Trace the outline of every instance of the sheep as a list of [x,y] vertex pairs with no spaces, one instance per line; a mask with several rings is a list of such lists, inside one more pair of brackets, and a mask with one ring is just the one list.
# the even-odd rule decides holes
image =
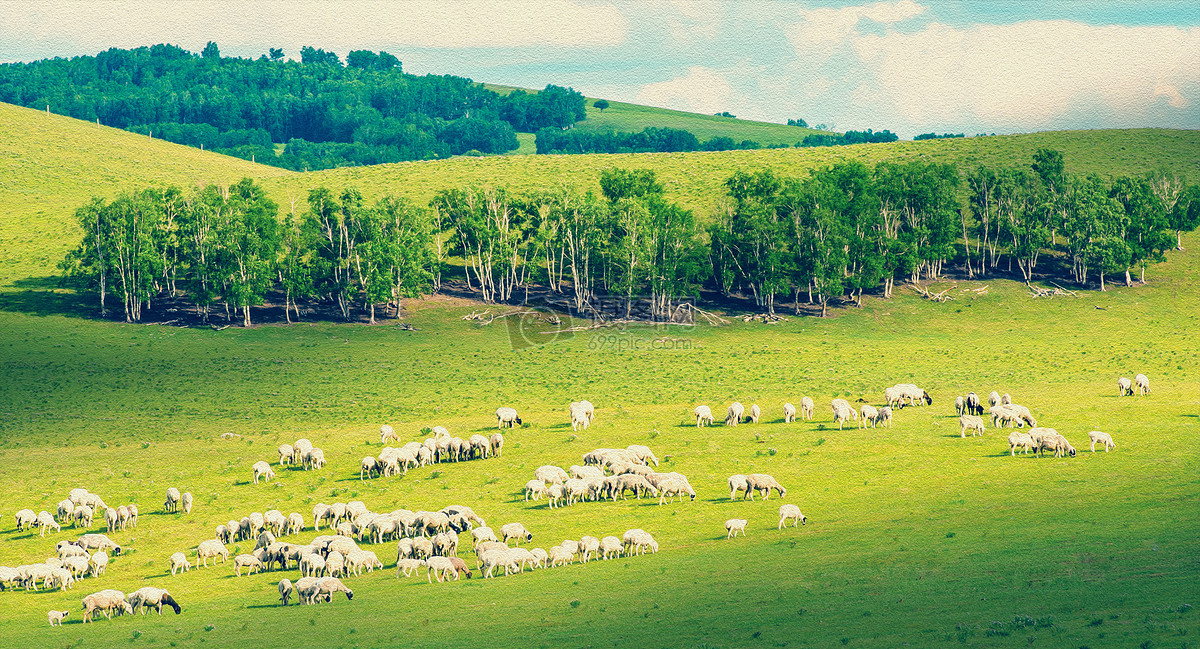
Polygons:
[[127,527],[132,517],[128,506],[122,505],[116,508],[118,526],[121,531],[124,531]]
[[297,512],[290,513],[287,519],[288,523],[287,532],[289,534],[294,534],[298,533],[304,529],[304,520],[301,514]]
[[258,484],[260,478],[262,478],[269,481],[275,479],[275,474],[268,463],[264,461],[257,461],[252,465],[253,479],[252,478],[253,484]]
[[71,570],[59,566],[52,568],[50,577],[45,580],[45,584],[47,588],[58,588],[62,590],[69,588],[73,588],[76,580]]
[[609,491],[610,498],[615,502],[617,494],[621,496],[623,500],[626,500],[625,491],[631,490],[635,493],[635,497],[639,499],[643,493],[648,492],[653,496],[658,496],[658,490],[643,477],[635,474],[623,474],[612,477],[615,479],[612,484]]
[[662,505],[667,500],[672,499],[678,495],[681,501],[684,495],[688,495],[693,502],[696,497],[695,491],[684,477],[680,476],[666,479],[657,485],[659,492],[659,504]]
[[840,431],[843,427],[844,422],[859,418],[858,417],[858,413],[847,405],[844,405],[835,403],[832,407],[834,418],[834,422],[839,424],[839,429]]
[[1134,385],[1138,396],[1143,396],[1151,392],[1148,376],[1138,373],[1134,379]]
[[1090,440],[1091,450],[1094,454],[1096,444],[1101,443],[1104,447],[1105,452],[1108,452],[1110,448],[1115,448],[1115,444],[1109,434],[1099,431],[1091,431],[1088,435]]
[[608,560],[613,556],[620,557],[624,549],[624,545],[621,540],[614,536],[607,536],[600,540],[600,547],[601,555],[604,560]]
[[1003,404],[1006,408],[1017,416],[1019,420],[1032,427],[1037,427],[1038,425],[1036,421],[1032,416],[1028,408],[1021,405],[1009,403],[1010,404]]
[[315,604],[319,591],[317,583],[320,578],[308,576],[305,576],[294,583],[293,588],[300,604]]
[[601,468],[594,466],[589,466],[571,465],[568,470],[570,478],[582,480],[597,477],[604,477],[605,473]]
[[728,480],[728,485],[730,489],[730,499],[734,500],[739,490],[745,492],[744,497],[750,493],[750,490],[746,480],[746,476],[741,474],[737,474],[729,477]]
[[289,444],[281,444],[278,448],[279,461],[278,462],[281,467],[290,465],[294,463],[295,454],[295,450],[293,446]]
[[131,605],[132,611],[136,612],[140,609],[143,616],[148,608],[155,607],[159,615],[163,614],[162,609],[164,605],[171,607],[177,615],[181,613],[181,607],[169,592],[164,589],[147,586],[128,594],[127,598]]
[[980,416],[983,414],[984,410],[979,397],[973,390],[966,395],[966,402],[967,414],[971,414],[976,416]]
[[521,540],[531,541],[533,535],[520,523],[510,523],[502,526],[501,531],[503,542],[507,544],[510,539],[514,539],[519,547]]
[[278,591],[280,595],[280,600],[284,606],[288,606],[291,597],[294,591],[293,583],[288,579],[284,578],[278,584]]
[[[21,509],[14,516],[17,531],[21,531],[25,529],[31,529],[37,522],[37,514],[29,509]],[[74,514],[74,510],[72,510],[72,514]]]
[[529,551],[533,559],[531,567],[536,568],[546,568],[549,555],[547,551],[541,548],[531,548]]
[[1012,402],[1011,396],[1007,392],[1001,396],[1000,403],[1002,405],[1010,405]]
[[992,419],[993,427],[1000,428],[1010,425],[1018,427],[1024,427],[1025,421],[1016,411],[1005,405],[992,406],[988,411]]
[[868,404],[864,404],[861,408],[861,416],[859,422],[859,427],[865,429],[869,421],[873,428],[876,426],[876,418],[878,415],[878,409]]
[[495,413],[497,418],[498,428],[503,428],[506,424],[510,429],[516,425],[522,425],[523,423],[516,410],[509,407],[502,407],[497,409]]
[[711,426],[714,422],[714,417],[709,406],[705,405],[698,405],[693,411],[696,421],[696,425],[698,428],[706,425]]
[[244,567],[248,570],[248,574],[264,571],[265,567],[259,558],[252,554],[239,554],[234,559],[235,572],[239,578],[242,574],[241,571]]
[[647,463],[652,463],[656,468],[659,464],[659,460],[651,450],[647,446],[641,445],[630,445],[625,449],[631,452],[641,461]]
[[425,565],[424,560],[406,557],[397,560],[397,578],[400,578],[401,576],[408,577],[417,572],[420,567]]
[[[322,449],[314,447],[304,454],[305,470],[319,470],[325,466],[326,460]],[[272,473],[272,478],[274,477]]]
[[427,558],[433,554],[433,544],[428,538],[422,537],[417,537],[412,540],[412,549],[413,555],[422,558]]
[[364,481],[364,477],[372,477],[378,470],[378,466],[379,464],[374,456],[366,456],[361,460],[360,471],[360,481]]
[[72,575],[75,579],[79,579],[87,575],[90,570],[90,555],[85,554],[81,556],[70,556],[62,559],[63,566],[71,571]]
[[595,417],[595,408],[593,404],[589,401],[585,400],[581,400],[579,403],[581,407],[587,415],[589,421],[594,421]]
[[812,398],[805,396],[801,399],[800,413],[803,419],[811,421],[813,418],[815,410],[815,404]]
[[313,446],[312,442],[306,438],[297,439],[293,444],[295,455],[295,459],[299,460],[309,450],[314,447]]
[[500,433],[494,433],[489,437],[490,450],[490,454],[495,457],[500,457],[504,443],[504,436]]
[[191,565],[185,554],[182,552],[176,552],[171,555],[169,562],[172,576],[176,575],[177,571],[181,571],[185,572],[190,570]]
[[323,596],[326,602],[331,602],[333,593],[341,592],[345,594],[348,601],[353,599],[353,591],[346,586],[338,577],[324,577],[317,581],[318,596]]
[[996,391],[994,390],[989,393],[989,407],[994,407],[1001,404],[1001,395]]
[[102,611],[110,621],[115,610],[118,615],[125,613],[132,614],[133,611],[123,592],[111,589],[107,589],[85,596],[82,601],[84,611],[83,620],[84,624],[91,621],[95,611]]
[[552,484],[561,484],[570,478],[567,472],[559,467],[551,465],[543,465],[536,469],[534,473],[535,478],[543,481],[548,486]]
[[1119,396],[1134,396],[1133,382],[1126,377],[1120,377],[1118,380],[1118,384]]
[[580,557],[581,563],[587,563],[600,549],[600,541],[597,537],[584,535],[579,542]]
[[62,626],[62,620],[69,616],[69,611],[64,611],[50,610],[48,613],[48,619],[50,626]]
[[129,521],[132,527],[136,529],[137,525],[138,518],[139,512],[138,508],[136,504],[128,504],[128,509],[130,516]]
[[100,550],[111,551],[115,555],[120,555],[123,549],[104,534],[83,534],[76,540],[75,544],[87,550]]
[[490,439],[486,436],[476,434],[472,434],[468,440],[471,453],[476,453],[479,459],[485,459],[489,457],[491,448],[490,443]]
[[627,547],[626,554],[644,554],[647,549],[657,553],[658,545],[650,534],[641,529],[635,528],[626,531],[622,540]]
[[190,514],[193,506],[194,498],[193,494],[189,492],[184,492],[181,496],[181,504],[184,514]]
[[107,553],[101,550],[96,552],[91,556],[90,563],[91,568],[90,572],[93,577],[97,577],[104,574],[109,561]]
[[1010,456],[1015,457],[1015,450],[1018,446],[1023,448],[1023,454],[1027,454],[1032,449],[1036,454],[1038,443],[1027,433],[1014,431],[1008,436],[1008,440],[1010,447]]
[[796,407],[790,403],[786,402],[783,404],[784,418],[784,423],[791,423],[795,421],[796,415]]
[[744,406],[739,402],[734,402],[727,408],[727,415],[724,422],[727,425],[736,427],[742,418],[744,411]]
[[775,480],[772,476],[764,474],[749,474],[745,477],[749,488],[747,493],[752,501],[753,499],[753,492],[758,490],[766,501],[772,489],[776,490],[781,498],[786,496],[787,490]]
[[65,540],[59,542],[55,547],[60,559],[64,559],[77,556],[90,557],[90,555],[86,549],[78,545],[74,542]]
[[498,541],[493,530],[489,527],[484,526],[476,528],[471,531],[473,546],[477,548],[482,542],[489,541],[494,542]]
[[1048,449],[1054,451],[1054,457],[1066,456],[1075,457],[1076,451],[1064,437],[1052,428],[1046,428],[1034,427],[1029,432],[1030,436],[1037,442],[1038,448],[1037,450],[1039,457],[1044,457],[1044,451]]
[[303,556],[299,563],[299,568],[302,575],[312,577],[320,576],[324,572],[326,565],[325,558],[318,554],[311,554]]
[[562,506],[562,501],[565,497],[567,492],[564,486],[560,484],[553,484],[546,488],[547,502],[548,508],[557,508]]
[[752,404],[749,413],[749,417],[752,423],[758,424],[761,416],[761,411],[760,407],[756,404]]
[[431,556],[425,563],[427,570],[427,579],[430,584],[435,576],[440,584],[449,576],[449,571],[453,570],[453,566],[448,558],[440,556]]
[[458,580],[461,575],[465,574],[468,580],[472,577],[472,574],[466,563],[461,558],[452,556],[448,558],[451,564],[454,575],[454,579]]
[[546,485],[545,481],[535,479],[525,483],[525,501],[528,502],[531,495],[535,501],[546,495]]
[[392,426],[385,424],[379,428],[380,436],[380,443],[383,444],[390,440],[394,440],[398,441],[399,437]]
[[75,527],[82,527],[86,528],[91,527],[93,520],[94,510],[90,507],[86,505],[80,505],[76,507],[74,514],[75,519],[74,524]]
[[164,508],[166,512],[175,512],[178,510],[181,494],[177,488],[173,487],[169,487],[166,491],[166,499],[164,503]]
[[587,412],[581,404],[576,402],[571,402],[569,409],[572,430],[575,431],[581,428],[585,431],[590,424],[591,420],[588,416]]
[[736,536],[739,531],[745,537],[745,528],[748,523],[748,519],[738,519],[730,519],[725,522],[725,527],[727,530],[727,539]]
[[972,430],[973,436],[982,436],[986,427],[982,417],[971,415],[963,415],[959,417],[960,429],[960,437],[965,438],[965,430]]
[[779,513],[780,518],[777,529],[782,529],[785,525],[786,521],[793,520],[793,527],[799,525],[806,524],[806,518],[797,505],[790,504],[780,506]]
[[905,396],[903,391],[895,387],[890,387],[884,389],[884,397],[886,402],[889,407],[902,407]]
[[331,551],[325,558],[325,563],[323,572],[325,576],[338,577],[346,575],[346,562],[344,553],[336,551]]
[[962,396],[957,396],[954,403],[955,407],[956,415],[961,416],[966,414],[966,399]]
[[[37,521],[41,531],[40,536],[44,537],[47,529],[53,528],[56,531],[61,532],[61,526],[49,512],[43,511],[37,515]],[[106,512],[106,522],[108,519],[108,512],[113,512],[114,521],[110,525],[110,533],[115,525],[115,510],[110,508]]]
[[223,562],[227,561],[229,557],[229,551],[221,541],[213,539],[202,541],[197,547],[197,556],[198,562],[196,567],[207,567],[207,559],[212,558],[221,557]]

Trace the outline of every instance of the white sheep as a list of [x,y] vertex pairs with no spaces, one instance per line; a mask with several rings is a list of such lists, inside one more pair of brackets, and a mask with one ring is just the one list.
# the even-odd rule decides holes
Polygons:
[[534,473],[535,478],[541,480],[548,486],[554,484],[563,484],[569,477],[566,471],[557,466],[549,465],[544,465],[537,468]]
[[1137,395],[1142,396],[1150,393],[1150,386],[1148,376],[1138,373],[1134,379],[1134,383]]
[[589,466],[571,465],[568,469],[569,478],[580,479],[587,479],[595,477],[604,477],[605,473],[600,467],[594,466]]
[[761,411],[760,407],[756,404],[752,404],[749,413],[749,417],[752,423],[758,424],[761,416]]
[[1133,396],[1134,393],[1133,388],[1133,382],[1126,377],[1120,377],[1118,380],[1118,384],[1119,396]]
[[962,396],[957,396],[954,403],[956,415],[961,416],[965,414],[967,409],[966,404],[966,399]]
[[360,481],[364,481],[365,477],[372,477],[377,472],[379,464],[374,456],[366,456],[361,460],[360,471]]
[[279,463],[280,466],[286,466],[294,463],[295,451],[294,447],[289,444],[283,444],[278,447]]
[[739,402],[734,402],[727,408],[727,415],[724,424],[735,427],[739,424],[744,412],[744,406]]
[[60,522],[67,522],[72,516],[74,511],[75,503],[68,499],[64,499],[57,504],[56,517]]
[[633,453],[641,462],[649,464],[650,463],[657,467],[659,463],[658,459],[652,451],[647,446],[641,445],[629,445],[626,450]]
[[793,404],[785,402],[783,405],[784,419],[784,423],[791,423],[795,421],[797,411],[795,406]]
[[275,479],[275,474],[268,463],[264,461],[257,461],[252,465],[253,477],[253,484],[258,484],[260,479],[261,478],[269,481]]
[[90,561],[91,570],[90,572],[93,577],[97,577],[104,574],[107,566],[109,562],[109,558],[106,552],[101,550],[92,554]]
[[979,416],[983,414],[984,410],[981,404],[979,396],[973,391],[967,394],[965,398],[967,414]]
[[405,577],[409,577],[416,573],[420,567],[425,565],[425,561],[420,559],[406,557],[397,560],[397,578],[400,578],[402,574]]
[[553,484],[546,488],[547,504],[548,508],[554,509],[562,506],[562,502],[567,492],[563,484]]
[[815,411],[815,403],[810,397],[804,396],[801,400],[801,415],[803,419],[811,421],[813,419]]
[[394,440],[398,441],[399,437],[392,426],[385,424],[380,427],[380,443],[383,444],[390,440]]
[[600,549],[600,539],[596,537],[586,535],[580,538],[579,545],[580,557],[581,563],[586,563],[595,556]]
[[107,589],[91,594],[83,598],[83,607],[84,611],[83,618],[84,623],[90,622],[95,612],[100,611],[104,613],[106,617],[111,620],[113,612],[131,614],[133,611],[123,592],[112,589]]
[[[41,511],[37,516],[37,521],[40,528],[40,536],[44,537],[47,530],[53,528],[54,531],[61,532],[61,526],[49,512]],[[115,519],[115,510],[109,508],[106,512],[106,522],[108,519],[108,512],[113,512]],[[110,525],[109,531],[112,532],[115,525]]]
[[730,489],[730,499],[733,501],[740,490],[744,492],[743,497],[749,494],[749,487],[746,480],[746,476],[741,474],[738,474],[728,477],[728,485]]
[[847,405],[839,404],[835,403],[832,407],[834,418],[834,422],[839,425],[839,430],[841,430],[845,422],[858,418],[858,413]]
[[86,528],[91,527],[93,520],[94,510],[90,507],[86,505],[80,505],[75,508],[73,526]]
[[500,457],[504,443],[504,436],[500,433],[494,433],[489,437],[490,451],[491,455],[495,457]]
[[324,577],[317,580],[318,597],[323,597],[326,602],[330,602],[334,593],[341,592],[345,594],[348,600],[353,600],[353,591],[349,588],[337,577]]
[[497,418],[498,428],[502,428],[506,426],[510,428],[523,423],[516,410],[509,407],[502,407],[497,409],[495,413]]
[[202,567],[207,567],[207,559],[220,556],[223,562],[227,561],[229,557],[229,551],[221,541],[214,539],[210,539],[201,542],[197,547],[197,568]]
[[619,558],[622,554],[624,549],[624,545],[621,540],[614,536],[605,536],[600,543],[600,549],[602,558],[607,560],[615,556]]
[[259,558],[252,554],[240,554],[233,558],[236,575],[240,577],[242,575],[241,570],[244,568],[248,570],[247,574],[252,574],[265,570],[265,566]]
[[525,486],[525,501],[529,501],[531,497],[535,501],[539,500],[542,497],[547,495],[547,491],[545,482],[539,479],[535,479],[529,481]]
[[973,436],[982,436],[986,428],[984,421],[981,417],[972,415],[963,415],[959,417],[960,429],[960,437],[965,438],[965,434],[966,430],[972,430]]
[[591,421],[584,406],[577,402],[571,402],[569,409],[569,413],[571,421],[571,426],[573,431],[580,429],[586,430]]
[[876,426],[876,418],[878,415],[878,409],[873,406],[865,403],[861,408],[861,416],[859,422],[859,427],[865,429],[869,421],[873,428]]
[[1001,405],[1001,395],[996,391],[994,390],[989,393],[989,407],[993,407]]
[[314,447],[304,454],[305,470],[318,470],[322,468],[327,464],[323,450],[316,447]]
[[727,530],[727,539],[736,536],[739,531],[745,537],[745,528],[748,523],[748,519],[738,519],[730,519],[725,522],[725,527]]
[[1037,451],[1037,442],[1027,433],[1014,431],[1008,436],[1008,440],[1010,447],[1010,456],[1015,457],[1015,450],[1018,446],[1023,448],[1023,454],[1027,454],[1030,450]]
[[185,514],[191,512],[194,500],[193,494],[189,492],[185,492],[181,495],[181,499],[180,503]]
[[1097,443],[1101,443],[1104,447],[1105,452],[1108,452],[1110,448],[1115,448],[1115,444],[1109,434],[1099,431],[1092,431],[1088,433],[1091,446],[1091,451],[1094,452]]
[[580,405],[586,413],[590,421],[594,421],[595,417],[595,408],[593,404],[589,401],[585,400],[580,400]]
[[64,611],[50,610],[48,613],[48,619],[50,626],[62,626],[62,620],[69,616],[69,611]]
[[278,585],[278,591],[280,595],[280,599],[283,605],[288,606],[290,598],[294,591],[293,583],[288,579],[285,578],[280,581]]
[[785,504],[780,507],[779,512],[780,518],[777,529],[782,529],[787,520],[793,520],[793,527],[802,524],[806,524],[806,518],[797,505],[791,504]]
[[531,541],[533,535],[520,523],[510,523],[502,526],[501,531],[503,542],[507,544],[510,539],[515,539],[518,546],[522,540]]
[[166,499],[164,505],[165,511],[170,512],[177,512],[181,498],[181,493],[176,487],[169,487],[166,491]]
[[182,552],[176,552],[171,555],[170,560],[170,569],[173,576],[179,571],[185,572],[190,570],[191,565],[185,554]]
[[768,499],[772,489],[778,492],[780,498],[786,497],[787,490],[772,476],[765,474],[748,474],[746,477],[748,488],[747,493],[752,501],[754,491],[758,491],[762,496],[764,500]]
[[181,613],[181,607],[169,592],[164,589],[147,586],[127,594],[127,598],[133,611],[141,610],[143,616],[148,608],[154,607],[160,616],[164,605],[171,607],[177,615]]
[[711,426],[714,422],[714,417],[709,406],[705,405],[699,405],[693,411],[696,421],[696,425],[698,428],[706,425]]

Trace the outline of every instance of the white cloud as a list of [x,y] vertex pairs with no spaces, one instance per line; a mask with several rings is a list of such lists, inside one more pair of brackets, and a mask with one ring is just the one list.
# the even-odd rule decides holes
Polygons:
[[879,2],[875,4],[837,8],[821,8],[799,11],[801,21],[788,30],[788,36],[797,50],[815,54],[824,52],[826,57],[831,55],[835,46],[856,33],[856,25],[864,18],[885,24],[890,24],[906,20],[925,12],[926,8],[910,0],[901,0],[897,2]]
[[710,114],[730,109],[730,102],[733,92],[730,82],[718,72],[703,66],[691,66],[686,75],[667,81],[644,85],[638,92],[636,101],[647,105],[706,114]]

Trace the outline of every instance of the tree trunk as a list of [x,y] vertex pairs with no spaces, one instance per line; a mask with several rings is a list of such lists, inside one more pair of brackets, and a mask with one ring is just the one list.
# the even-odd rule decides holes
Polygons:
[[1132,282],[1128,266],[1125,270],[1125,284],[1128,288],[1128,286],[1132,286]]
[[241,308],[243,308],[244,321],[243,326],[247,327],[251,326],[251,318],[250,309],[249,305],[245,305]]
[[1100,271],[1099,275],[1100,279],[1100,291],[1103,291],[1102,292],[1106,291],[1104,277],[1104,273]]

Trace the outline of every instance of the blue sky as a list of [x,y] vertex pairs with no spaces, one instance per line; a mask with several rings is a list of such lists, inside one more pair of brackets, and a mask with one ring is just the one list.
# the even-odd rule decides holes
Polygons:
[[538,88],[550,83],[573,86],[588,95],[707,113],[729,111],[741,117],[781,122],[796,117],[842,129],[888,128],[905,137],[928,131],[976,133],[1112,127],[1200,128],[1200,2],[982,2],[898,0],[856,3],[691,0],[623,2],[580,0],[418,2],[191,2],[121,3],[48,3],[0,2],[0,62],[94,53],[109,46],[131,47],[168,41],[198,52],[208,40],[216,41],[225,55],[256,56],[275,46],[293,56],[306,44],[345,54],[352,49],[386,50],[400,57],[407,72],[456,74],[483,81]]

